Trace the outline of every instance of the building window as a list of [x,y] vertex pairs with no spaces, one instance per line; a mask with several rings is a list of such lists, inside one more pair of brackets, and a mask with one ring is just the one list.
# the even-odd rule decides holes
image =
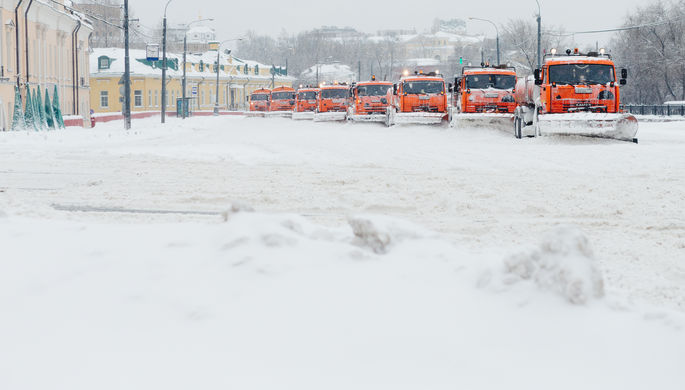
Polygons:
[[110,69],[110,66],[111,62],[109,57],[105,56],[100,56],[98,59],[98,70],[106,70]]
[[148,107],[151,107],[152,105],[152,91],[150,90],[148,90]]
[[157,90],[155,90],[154,97],[155,107],[158,107],[159,105],[159,91]]
[[108,108],[109,106],[108,91],[101,91],[100,94],[100,107],[103,108]]
[[134,103],[135,107],[142,107],[143,105],[143,94],[141,90],[135,90],[134,93]]

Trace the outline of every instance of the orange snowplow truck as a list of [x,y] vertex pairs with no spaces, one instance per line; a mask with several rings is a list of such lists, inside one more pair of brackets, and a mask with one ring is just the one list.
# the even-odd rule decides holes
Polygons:
[[514,121],[514,133],[517,138],[521,138],[523,134],[532,131],[534,135],[576,135],[636,141],[635,137],[638,127],[637,120],[633,115],[622,113],[620,109],[620,86],[626,85],[627,71],[622,69],[619,80],[612,57],[602,51],[583,54],[577,50],[567,50],[565,55],[560,55],[553,49],[550,54],[546,55],[541,69],[536,69],[533,77],[519,80],[516,88],[515,97],[517,104]]
[[387,121],[388,125],[407,123],[434,124],[440,123],[448,117],[448,107],[445,81],[441,76],[434,72],[427,74],[417,72],[412,76],[406,76],[402,78],[398,84],[394,86],[394,96],[393,109],[389,110],[389,117]]
[[319,89],[315,88],[300,88],[297,93],[296,102],[296,112],[314,112],[317,107],[317,102],[319,91]]
[[455,94],[454,99],[455,105],[460,113],[513,113],[516,107],[513,93],[516,82],[516,72],[515,68],[504,66],[494,67],[463,67],[462,76],[455,79]]
[[349,106],[350,90],[349,86],[345,84],[334,84],[330,85],[322,85],[318,97],[317,104],[317,108],[315,116],[315,121],[342,121],[347,119],[347,111]]
[[319,88],[301,87],[297,92],[295,105],[295,109],[291,117],[295,120],[302,120],[313,119],[317,106],[317,101],[319,92]]
[[390,106],[393,98],[393,83],[382,81],[376,81],[375,76],[372,76],[372,80],[367,82],[363,82],[353,85],[351,92],[352,103],[350,113],[350,119],[356,121],[366,121],[385,122],[388,107]]
[[284,112],[291,113],[295,107],[296,91],[292,88],[283,86],[275,88],[271,91],[271,102],[269,108],[270,112]]
[[516,82],[516,70],[505,65],[495,66],[484,65],[480,67],[463,67],[461,76],[455,78],[452,114],[449,124],[454,127],[482,127],[501,128],[506,130],[510,129],[516,104],[513,94]]
[[250,111],[255,112],[264,112],[269,111],[270,102],[271,96],[271,91],[267,89],[258,89],[253,92],[250,96]]

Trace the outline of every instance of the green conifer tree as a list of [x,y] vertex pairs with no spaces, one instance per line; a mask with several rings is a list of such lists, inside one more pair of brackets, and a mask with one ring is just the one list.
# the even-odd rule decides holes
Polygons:
[[40,86],[38,86],[37,89],[35,96],[38,114],[37,117],[39,120],[40,128],[44,130],[48,129],[46,116],[42,99],[42,94]]
[[22,101],[20,91],[19,93],[19,88],[15,86],[15,98],[13,116],[11,131],[17,131],[26,129],[25,115],[24,113]]
[[53,129],[53,131],[56,127],[56,122],[54,113],[48,92],[47,88],[46,87],[45,94],[45,102],[44,107],[46,114],[46,118],[47,124],[49,129]]
[[35,116],[36,115],[35,110],[35,104],[32,98],[30,88],[27,84],[26,91],[25,117],[26,125],[26,129],[32,129],[38,132],[37,122]]
[[64,120],[61,112],[58,91],[57,87],[55,84],[53,95],[53,109],[55,114],[56,126],[57,127],[61,128],[65,128]]

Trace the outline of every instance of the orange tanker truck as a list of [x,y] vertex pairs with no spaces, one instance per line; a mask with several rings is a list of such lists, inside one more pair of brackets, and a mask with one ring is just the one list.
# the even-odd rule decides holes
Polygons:
[[415,72],[415,74],[410,76],[405,74],[400,80],[398,84],[394,86],[394,93],[392,106],[388,110],[388,117],[386,121],[388,125],[413,123],[422,124],[438,124],[448,117],[448,107],[446,87],[444,79],[437,72],[433,72],[426,74]]
[[620,86],[626,85],[627,71],[623,69],[618,77],[614,63],[610,56],[603,51],[582,54],[577,50],[567,50],[565,55],[560,55],[553,49],[550,54],[545,56],[542,69],[536,69],[533,76],[518,81],[515,92],[515,98],[517,105],[514,116],[514,133],[517,138],[527,135],[537,136],[546,135],[576,135],[592,137],[609,138],[637,142],[636,135],[638,128],[637,120],[632,114],[623,113],[620,109]]
[[251,93],[250,98],[249,114],[252,116],[264,116],[265,113],[269,111],[270,102],[271,96],[271,91],[267,89],[257,89]]
[[350,91],[350,87],[345,84],[333,84],[329,85],[322,85],[319,92],[317,102],[317,107],[314,119],[316,121],[343,121],[347,120],[347,113],[349,105]]
[[301,87],[297,92],[295,103],[295,109],[292,118],[296,120],[309,119],[313,119],[317,106],[317,101],[319,92],[319,88]]
[[349,119],[355,121],[378,122],[385,122],[387,117],[387,110],[391,103],[393,98],[393,83],[384,81],[376,81],[376,77],[373,75],[371,81],[357,83],[351,87],[351,93],[352,103],[349,112]]
[[513,93],[516,83],[516,69],[504,65],[492,67],[485,65],[481,67],[463,67],[461,77],[455,78],[451,125],[460,127],[465,126],[477,126],[500,127],[510,130],[516,105]]
[[296,91],[292,88],[283,86],[275,88],[271,91],[271,100],[269,108],[270,114],[278,116],[291,116],[295,107]]

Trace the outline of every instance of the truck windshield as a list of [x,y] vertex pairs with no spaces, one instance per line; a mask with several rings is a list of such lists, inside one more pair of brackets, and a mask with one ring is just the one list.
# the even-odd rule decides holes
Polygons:
[[306,92],[301,92],[298,94],[298,98],[301,100],[315,100],[317,96],[316,97],[317,93],[314,91],[310,91]]
[[392,88],[392,86],[386,85],[364,85],[358,87],[358,96],[383,96],[387,94],[388,90]]
[[295,94],[292,92],[278,92],[276,93],[272,93],[272,100],[289,100],[294,99]]
[[327,89],[321,91],[321,97],[326,99],[330,99],[347,98],[349,94],[348,90],[346,89]]
[[515,88],[516,78],[514,75],[493,74],[479,74],[477,75],[472,75],[466,76],[466,85],[468,89],[485,89],[492,88],[504,90]]
[[444,82],[438,81],[408,81],[403,83],[403,91],[408,94],[437,94],[445,92],[444,86]]
[[607,84],[615,81],[614,69],[612,65],[589,64],[563,64],[561,65],[553,65],[549,66],[549,79],[550,83],[576,85]]
[[251,100],[254,101],[264,101],[269,100],[269,95],[263,94],[256,94],[251,96]]

